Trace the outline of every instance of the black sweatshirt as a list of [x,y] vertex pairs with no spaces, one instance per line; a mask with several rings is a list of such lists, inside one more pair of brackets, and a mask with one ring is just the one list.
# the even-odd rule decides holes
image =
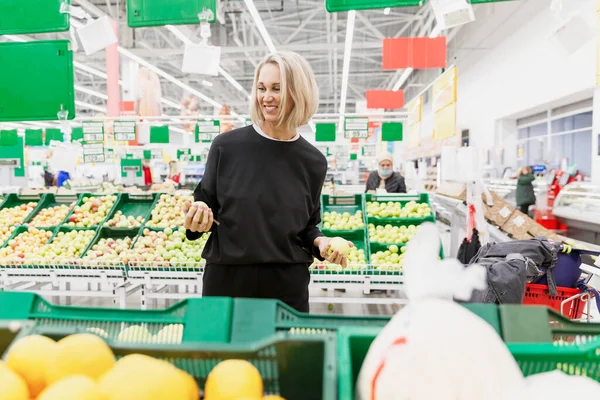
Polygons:
[[[203,252],[203,257],[208,263],[224,265],[248,265],[312,263],[313,256],[321,258],[312,242],[322,234],[316,225],[320,223],[320,197],[327,170],[327,161],[323,154],[302,137],[294,141],[276,141],[263,137],[250,125],[217,136],[211,145],[203,178],[194,191],[194,201],[204,201],[213,211],[215,219],[219,221],[220,225],[213,224],[210,237]],[[198,238],[202,235],[188,230],[185,234],[190,241]]]

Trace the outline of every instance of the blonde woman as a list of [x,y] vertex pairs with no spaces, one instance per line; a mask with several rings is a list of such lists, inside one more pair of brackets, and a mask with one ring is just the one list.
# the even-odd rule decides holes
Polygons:
[[308,286],[310,281],[308,267],[315,257],[346,266],[346,257],[338,251],[329,252],[331,239],[323,236],[317,226],[320,222],[320,196],[327,169],[327,162],[322,153],[299,135],[298,128],[308,123],[318,107],[318,90],[312,69],[304,58],[292,52],[280,52],[266,57],[256,68],[250,110],[253,124],[217,136],[211,146],[204,176],[194,192],[195,203],[186,205],[187,213],[185,223],[188,239],[195,240],[205,232],[212,232],[202,255],[207,262],[203,278],[203,295],[256,298],[273,298],[281,300],[298,310],[308,312],[309,308]]

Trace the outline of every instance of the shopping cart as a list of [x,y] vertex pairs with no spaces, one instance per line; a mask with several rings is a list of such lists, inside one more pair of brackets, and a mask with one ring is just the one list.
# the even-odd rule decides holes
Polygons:
[[552,294],[548,285],[547,274],[542,275],[526,285],[526,289],[523,304],[534,304],[547,306],[558,311],[563,315],[573,319],[582,319],[585,310],[587,322],[591,319],[591,299],[594,298],[600,312],[600,296],[596,290],[588,284],[593,274],[588,274],[582,278],[582,272],[580,268],[582,261],[581,255],[599,256],[600,252],[582,249],[575,249],[568,245],[562,245],[557,264],[554,268],[553,272],[557,287],[556,294]]

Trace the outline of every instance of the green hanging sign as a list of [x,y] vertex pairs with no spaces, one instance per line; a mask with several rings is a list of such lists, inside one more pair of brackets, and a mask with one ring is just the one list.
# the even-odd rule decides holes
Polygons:
[[17,137],[18,139],[18,133],[16,129],[14,130],[1,130],[0,133],[0,146],[9,147],[15,146],[18,142]]
[[136,125],[135,121],[114,121],[114,135],[115,141],[135,141],[137,138],[136,129]]
[[43,133],[42,129],[26,129],[25,132],[25,145],[28,146],[43,146],[44,142],[43,141]]
[[382,141],[389,141],[387,142],[396,141],[403,141],[403,124],[400,122],[384,122],[382,125]]
[[220,120],[214,120],[208,121],[202,120],[197,122],[195,130],[195,142],[212,142],[216,136],[220,133]]
[[24,141],[23,137],[18,136],[16,145],[10,146],[0,146],[0,167],[4,167],[13,168],[13,176],[18,177],[25,177],[24,154]]
[[104,126],[103,122],[85,122],[82,124],[83,132],[83,141],[86,143],[91,143],[104,142]]
[[368,138],[368,129],[369,119],[366,117],[349,117],[345,118],[344,129],[344,138],[361,138],[365,139]]
[[83,128],[81,127],[74,127],[73,129],[72,127],[71,138],[71,142],[80,141],[84,140],[83,139]]
[[315,140],[318,142],[335,142],[336,136],[336,123],[316,123],[315,126],[316,130],[315,135]]
[[121,170],[121,177],[126,178],[128,174],[135,174],[136,177],[142,177],[142,159],[132,159],[126,158],[120,160]]
[[425,0],[326,0],[326,8],[328,12],[340,12],[353,10],[357,10],[400,7],[408,7],[421,6],[425,4]]
[[196,25],[200,23],[200,18],[209,23],[215,22],[217,10],[217,0],[177,0],[177,2],[161,0],[127,0],[127,18],[128,26],[134,28],[156,26],[187,24],[191,24]]

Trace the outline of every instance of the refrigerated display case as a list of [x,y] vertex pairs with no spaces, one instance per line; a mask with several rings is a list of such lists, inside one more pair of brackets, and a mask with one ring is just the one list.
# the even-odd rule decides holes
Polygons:
[[591,243],[600,244],[600,186],[584,182],[574,182],[565,186],[560,192],[554,204],[553,213],[560,221],[568,226],[567,236]]

